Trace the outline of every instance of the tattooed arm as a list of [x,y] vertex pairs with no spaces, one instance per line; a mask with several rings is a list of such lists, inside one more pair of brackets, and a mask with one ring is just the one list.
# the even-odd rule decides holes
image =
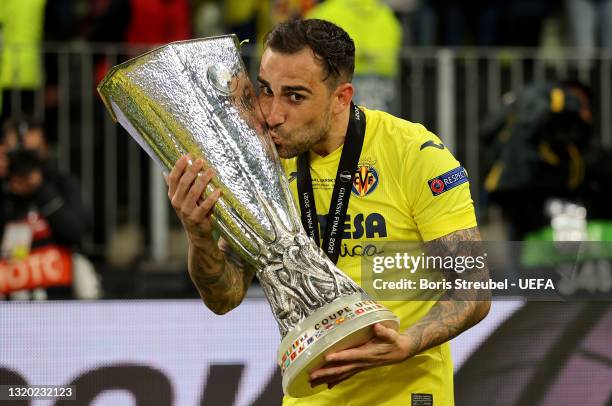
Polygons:
[[210,249],[197,248],[193,243],[189,243],[188,266],[189,274],[200,295],[207,307],[217,314],[224,314],[239,305],[243,299],[252,281],[254,274],[254,269],[235,256],[224,240],[220,238],[218,247],[213,245]]
[[210,169],[202,173],[203,162],[200,158],[191,164],[189,156],[183,156],[178,160],[173,169],[166,178],[168,185],[168,196],[174,209],[184,228],[189,242],[188,263],[189,274],[205,304],[216,314],[224,314],[240,304],[254,276],[254,270],[244,264],[233,254],[224,240],[220,239],[218,244],[214,240],[212,234],[212,225],[210,217],[214,206],[221,194],[219,188],[203,199],[204,191],[214,175]]
[[[381,324],[374,325],[374,338],[361,346],[327,355],[325,359],[328,364],[310,373],[311,386],[326,384],[330,388],[357,373],[369,368],[401,362],[431,348],[446,342],[476,324],[487,315],[490,305],[490,296],[487,290],[447,290],[423,318],[403,332],[398,332]],[[427,243],[425,248],[428,256],[476,257],[481,255],[482,245],[477,227],[455,232]],[[478,270],[474,269],[460,274],[461,278],[468,281],[484,281],[488,279],[488,268]],[[458,275],[455,271],[444,277],[452,279]]]
[[[408,349],[409,357],[450,340],[479,322],[487,315],[490,307],[490,293],[485,290],[452,289],[446,291],[440,299],[421,320],[406,330],[401,334],[408,338]],[[425,247],[428,255],[446,257],[476,257],[482,254],[482,246],[479,230],[475,227],[468,229],[457,231],[427,243]],[[475,269],[461,273],[451,272],[451,282],[458,274],[466,281],[485,281],[489,279],[488,267],[480,269]]]

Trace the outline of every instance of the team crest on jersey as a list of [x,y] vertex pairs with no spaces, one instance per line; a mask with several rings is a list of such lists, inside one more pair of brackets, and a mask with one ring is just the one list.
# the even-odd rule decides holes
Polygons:
[[379,181],[379,176],[376,170],[373,165],[359,164],[359,165],[354,177],[352,191],[356,196],[363,197],[368,195],[374,191],[378,185]]

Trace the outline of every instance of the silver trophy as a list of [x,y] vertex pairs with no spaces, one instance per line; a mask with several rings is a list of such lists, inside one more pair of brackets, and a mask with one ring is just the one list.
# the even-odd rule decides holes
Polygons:
[[215,206],[212,218],[216,228],[238,254],[256,268],[256,273],[278,324],[282,339],[278,353],[278,362],[283,374],[283,391],[293,397],[307,396],[324,389],[323,385],[311,389],[308,379],[309,372],[324,364],[324,354],[358,345],[372,338],[371,324],[382,323],[397,329],[399,323],[398,318],[383,306],[369,299],[361,287],[339,270],[307,235],[302,225],[274,145],[266,131],[255,95],[240,55],[237,37],[225,36],[172,43],[112,68],[97,88],[112,117],[119,122],[162,169],[167,172],[183,154],[188,153],[194,158],[202,157],[206,166],[214,169],[215,177],[204,194],[210,194],[216,188],[221,188],[223,195]]

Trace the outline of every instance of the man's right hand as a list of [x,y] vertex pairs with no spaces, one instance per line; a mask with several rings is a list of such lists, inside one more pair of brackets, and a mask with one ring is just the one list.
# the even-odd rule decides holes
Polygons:
[[171,172],[166,178],[169,187],[168,196],[174,208],[186,231],[189,240],[188,267],[189,274],[205,304],[216,314],[223,314],[238,306],[244,297],[254,275],[254,268],[245,265],[242,261],[228,261],[225,254],[229,252],[229,248],[222,238],[219,242],[219,247],[212,237],[212,225],[210,216],[214,206],[221,194],[220,189],[215,189],[207,198],[202,195],[215,173],[210,169],[202,173],[203,163],[202,159],[197,159],[193,164],[189,164],[190,156],[182,156],[177,162]]
[[210,217],[214,206],[221,195],[221,189],[216,189],[208,197],[203,197],[203,193],[214,175],[212,168],[202,172],[203,166],[203,160],[199,158],[190,164],[190,155],[183,155],[177,162],[166,179],[168,186],[168,196],[186,232],[191,244],[200,249],[209,249],[216,246],[212,236],[212,225]]

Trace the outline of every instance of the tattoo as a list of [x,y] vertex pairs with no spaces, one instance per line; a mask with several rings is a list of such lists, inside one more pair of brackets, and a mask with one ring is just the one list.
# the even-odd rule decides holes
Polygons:
[[205,252],[190,246],[189,253],[189,273],[207,307],[217,314],[224,314],[239,305],[243,299],[254,275],[254,269],[228,253],[224,252],[216,247],[210,252]]
[[[402,333],[411,339],[410,355],[415,355],[425,350],[441,344],[451,339],[476,324],[486,316],[490,303],[490,292],[480,289],[451,289],[446,291],[438,301],[422,319]],[[480,235],[476,227],[458,231],[425,244],[427,254],[432,256],[475,257],[482,255],[482,247]],[[475,269],[461,273],[451,272],[451,282],[459,276],[463,279],[469,281],[487,281],[490,275],[486,266],[481,269]]]

